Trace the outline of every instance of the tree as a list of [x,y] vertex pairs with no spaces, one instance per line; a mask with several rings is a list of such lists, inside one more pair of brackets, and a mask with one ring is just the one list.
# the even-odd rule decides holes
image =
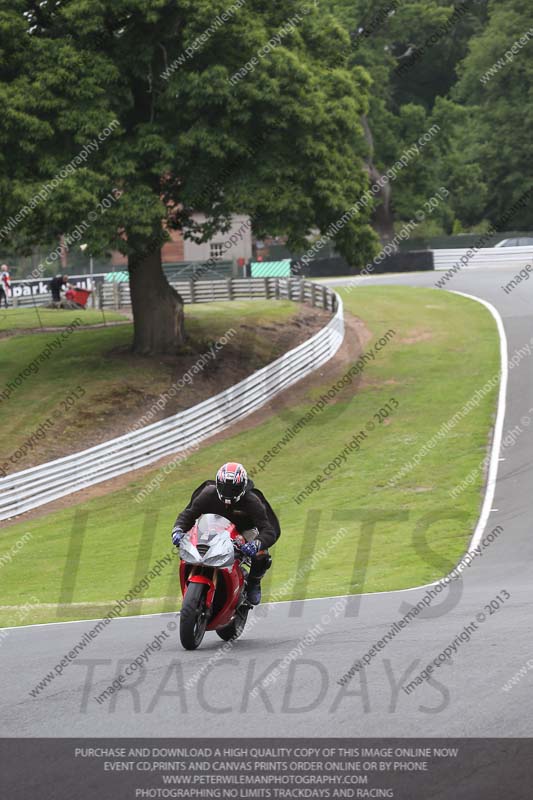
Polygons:
[[[92,214],[98,218],[83,233],[93,253],[116,248],[127,255],[135,327],[134,348],[137,352],[175,352],[184,339],[182,299],[168,285],[161,267],[161,247],[171,229],[182,229],[186,235],[205,241],[215,231],[228,231],[231,213],[250,213],[256,233],[287,234],[290,247],[303,249],[313,228],[324,231],[364,194],[368,180],[362,161],[367,150],[360,119],[368,111],[368,77],[364,69],[347,65],[349,38],[337,21],[309,0],[287,0],[274,4],[254,0],[178,0],[16,0],[0,15],[0,96],[6,102],[0,141],[11,153],[2,163],[0,210],[7,219],[23,206],[91,141],[100,139],[106,127],[113,127],[96,149],[17,225],[11,236],[23,245],[73,231]],[[336,235],[339,250],[354,263],[363,263],[374,253],[375,237],[363,213],[347,222]],[[111,207],[103,210],[98,203],[113,190]],[[207,215],[205,224],[195,224],[192,216],[197,210]]]
[[[486,28],[471,40],[469,53],[459,69],[460,79],[453,96],[468,113],[469,123],[464,133],[464,145],[472,161],[483,174],[487,187],[484,215],[494,224],[506,217],[516,202],[531,185],[533,150],[531,131],[533,116],[531,101],[533,93],[533,27],[531,21],[531,6],[528,0],[500,0],[489,3],[489,19]],[[533,197],[519,208],[505,227],[509,228],[530,230],[532,226]]]
[[[449,202],[441,202],[432,217],[443,227],[451,230],[456,213],[468,221],[484,209],[484,186],[478,167],[466,164],[462,156],[464,116],[456,106],[441,103],[456,82],[456,67],[466,53],[471,36],[482,28],[486,14],[484,6],[466,0],[462,6],[449,0],[379,0],[330,0],[329,7],[351,34],[351,64],[363,66],[371,76],[372,86],[368,118],[368,136],[373,142],[373,155],[370,168],[377,176],[398,159],[403,151],[436,122],[441,126],[441,132],[424,152],[424,156],[411,164],[381,197],[381,206],[376,212],[373,223],[383,239],[391,238],[395,223],[410,219],[443,183],[450,191]],[[466,196],[463,191],[466,182],[469,188]]]

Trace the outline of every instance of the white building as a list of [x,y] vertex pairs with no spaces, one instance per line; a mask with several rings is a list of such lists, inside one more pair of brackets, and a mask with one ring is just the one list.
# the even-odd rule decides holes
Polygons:
[[[242,259],[247,262],[252,256],[252,225],[249,215],[235,215],[232,220],[231,229],[226,233],[216,233],[211,240],[203,244],[197,244],[188,239],[183,238],[183,260],[205,262],[212,258],[223,260],[237,260]],[[205,216],[198,214],[193,216],[199,223],[204,220]]]

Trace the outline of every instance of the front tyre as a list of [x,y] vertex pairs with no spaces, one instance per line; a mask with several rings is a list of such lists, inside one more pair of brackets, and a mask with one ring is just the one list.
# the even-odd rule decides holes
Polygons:
[[204,637],[208,621],[207,616],[206,602],[207,586],[201,583],[190,583],[186,591],[180,615],[180,640],[183,647],[188,650],[194,650],[200,645]]
[[215,630],[218,636],[225,641],[229,641],[237,639],[243,633],[250,608],[248,605],[242,605],[236,612],[235,616],[231,623],[222,628]]

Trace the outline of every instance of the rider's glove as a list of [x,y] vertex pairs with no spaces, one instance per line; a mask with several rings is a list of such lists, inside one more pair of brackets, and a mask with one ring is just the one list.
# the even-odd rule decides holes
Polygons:
[[246,544],[246,540],[245,539],[241,534],[237,534],[233,539],[233,543],[236,548],[241,549],[244,544]]
[[172,544],[178,547],[182,539],[185,535],[185,533],[181,527],[177,526],[172,531]]
[[261,544],[259,540],[255,539],[255,540],[246,543],[241,546],[241,553],[246,556],[253,558],[261,548]]

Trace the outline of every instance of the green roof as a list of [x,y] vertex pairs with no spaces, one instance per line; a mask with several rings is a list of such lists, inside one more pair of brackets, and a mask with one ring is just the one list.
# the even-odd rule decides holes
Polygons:
[[291,259],[285,259],[285,260],[265,262],[252,262],[251,267],[251,277],[289,277],[291,273]]

